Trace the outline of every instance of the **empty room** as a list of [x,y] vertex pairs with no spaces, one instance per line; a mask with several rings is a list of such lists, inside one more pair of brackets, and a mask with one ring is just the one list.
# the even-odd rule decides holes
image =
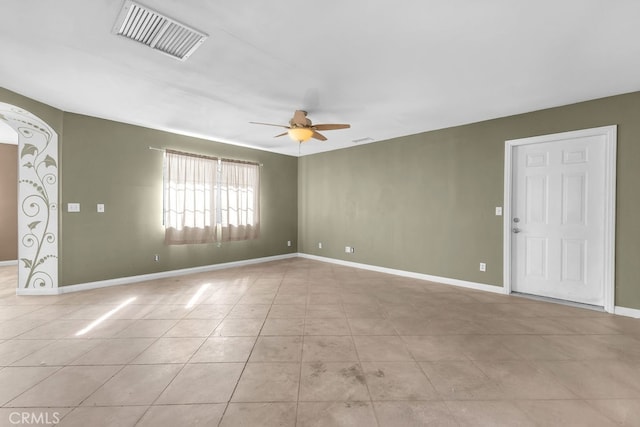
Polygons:
[[7,0],[0,9],[0,426],[300,426],[640,426],[640,43],[640,3],[634,0],[452,1],[363,2],[112,0]]

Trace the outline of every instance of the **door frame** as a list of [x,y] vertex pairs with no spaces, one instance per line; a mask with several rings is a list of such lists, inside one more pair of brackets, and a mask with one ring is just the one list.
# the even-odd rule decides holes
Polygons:
[[513,152],[516,146],[549,142],[561,139],[568,139],[595,136],[605,136],[605,167],[604,176],[605,182],[604,209],[604,264],[603,268],[604,278],[604,310],[610,313],[614,313],[615,303],[615,219],[616,197],[616,162],[617,140],[617,125],[600,127],[538,136],[509,140],[505,141],[503,223],[503,275],[504,291],[507,295],[512,293],[512,241],[511,230],[513,181],[512,172]]

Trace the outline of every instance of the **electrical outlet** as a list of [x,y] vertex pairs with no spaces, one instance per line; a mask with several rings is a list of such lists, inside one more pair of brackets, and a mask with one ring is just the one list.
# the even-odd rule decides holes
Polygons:
[[67,208],[67,212],[72,212],[77,213],[75,212],[80,212],[80,203],[68,203]]
[[352,252],[352,248],[349,246],[345,246],[345,253],[350,253]]
[[480,263],[479,266],[479,268],[481,272],[485,272],[486,270],[486,263]]
[[287,246],[290,247],[292,246],[292,243],[289,239],[287,242]]
[[322,242],[319,242],[318,244],[318,248],[321,249],[322,249],[323,245],[322,246]]

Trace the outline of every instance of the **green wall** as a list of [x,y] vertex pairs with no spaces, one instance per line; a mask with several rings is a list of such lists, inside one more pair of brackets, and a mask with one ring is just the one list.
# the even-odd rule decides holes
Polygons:
[[[60,157],[65,160],[61,173],[63,206],[70,202],[80,202],[81,213],[62,213],[60,284],[63,285],[227,262],[296,252],[296,246],[287,247],[287,240],[297,241],[297,158],[219,143],[76,114],[64,113],[64,137]],[[162,223],[162,153],[148,148],[149,146],[171,148],[184,151],[261,162],[261,236],[256,240],[209,244],[168,246],[164,244],[164,229]],[[96,213],[97,203],[105,203],[105,213]],[[159,262],[154,261],[155,253],[161,257]]]
[[[296,159],[292,157],[238,147],[65,112],[0,87],[0,100],[27,109],[57,130],[60,142],[61,203],[80,202],[83,210],[78,214],[60,213],[60,285],[80,283],[300,251],[311,254],[444,277],[502,286],[502,218],[494,216],[494,207],[502,205],[504,140],[614,124],[618,125],[616,265],[616,305],[640,310],[640,222],[636,218],[640,209],[640,106],[640,93],[634,93],[435,131]],[[213,245],[164,246],[161,219],[161,153],[148,150],[148,145],[263,162],[261,197],[262,234],[259,240],[225,243],[219,248]],[[97,202],[107,205],[104,215],[94,212]],[[487,262],[487,273],[478,272],[478,262]],[[355,254],[344,254],[345,245],[355,246]],[[286,247],[286,240],[298,241],[298,246]],[[153,262],[153,254],[160,254],[160,262]]]
[[[297,158],[219,143],[61,111],[0,87],[0,101],[15,105],[31,112],[52,126],[59,135],[60,195],[59,263],[59,286],[235,261],[297,252]],[[172,148],[185,151],[255,161],[263,164],[261,171],[261,236],[254,240],[223,243],[219,248],[214,244],[164,246],[164,229],[162,223],[162,152],[149,150],[148,146]],[[68,202],[81,203],[81,213],[67,213],[65,207]],[[96,213],[96,203],[105,203],[105,214]],[[160,255],[160,262],[154,262],[154,254]],[[287,248],[287,239],[295,244]]]
[[[618,125],[616,265],[616,305],[640,310],[640,222],[637,218],[640,207],[640,114],[640,92],[429,132],[300,158],[298,172],[300,251],[305,253],[414,272],[498,286],[502,286],[502,217],[495,216],[494,207],[503,205],[503,181],[504,144],[506,140],[614,124]],[[344,254],[344,246],[354,246],[355,254]],[[483,273],[477,268],[480,262],[487,262],[487,271]]]
[[13,261],[18,259],[17,253],[18,245],[18,196],[17,192],[18,188],[17,184],[18,180],[18,153],[17,146],[12,144],[4,143],[0,139],[0,261]]

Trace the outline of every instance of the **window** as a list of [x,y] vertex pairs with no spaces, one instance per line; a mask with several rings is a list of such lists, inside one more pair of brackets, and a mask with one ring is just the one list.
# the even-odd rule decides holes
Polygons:
[[259,236],[259,164],[183,153],[166,149],[165,154],[164,181],[164,208],[165,242],[171,244],[205,243],[254,239]]

